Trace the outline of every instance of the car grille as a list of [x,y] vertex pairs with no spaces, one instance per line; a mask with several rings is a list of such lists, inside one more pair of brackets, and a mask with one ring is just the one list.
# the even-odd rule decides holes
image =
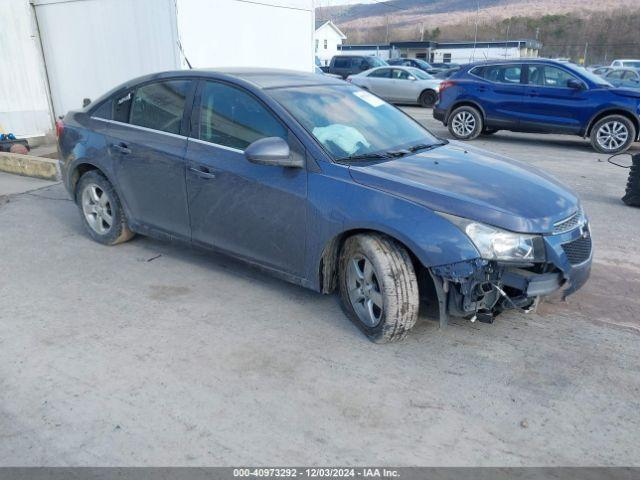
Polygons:
[[558,223],[554,224],[553,235],[565,233],[574,229],[580,224],[582,220],[582,216],[579,211],[570,217]]
[[588,260],[591,254],[592,246],[592,241],[590,236],[586,236],[562,245],[564,251],[568,258],[570,264],[575,265],[580,264]]

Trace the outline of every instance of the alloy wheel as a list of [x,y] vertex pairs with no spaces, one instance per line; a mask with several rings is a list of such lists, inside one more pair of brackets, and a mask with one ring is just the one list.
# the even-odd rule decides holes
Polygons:
[[471,135],[474,131],[476,127],[476,119],[474,115],[467,111],[461,111],[455,115],[452,121],[452,127],[457,136],[464,137]]
[[362,255],[356,255],[350,259],[348,266],[346,278],[349,298],[350,302],[360,321],[368,327],[372,328],[378,325],[382,319],[384,309],[383,298],[377,276],[375,270],[371,261]]
[[626,125],[616,120],[611,121],[603,124],[599,127],[596,138],[601,148],[608,151],[613,151],[618,149],[625,145],[629,137],[629,132]]
[[113,222],[113,214],[110,197],[101,187],[96,184],[88,184],[83,191],[81,200],[83,213],[88,224],[95,232],[101,235],[105,234],[111,229]]

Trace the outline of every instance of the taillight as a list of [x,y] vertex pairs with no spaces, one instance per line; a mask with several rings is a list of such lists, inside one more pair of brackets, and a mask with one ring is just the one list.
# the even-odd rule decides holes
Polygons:
[[57,119],[55,125],[56,133],[56,137],[59,138],[60,138],[64,130],[64,124],[62,120],[63,119]]
[[440,83],[439,90],[440,93],[444,91],[446,89],[455,85],[455,82],[450,80],[447,80]]

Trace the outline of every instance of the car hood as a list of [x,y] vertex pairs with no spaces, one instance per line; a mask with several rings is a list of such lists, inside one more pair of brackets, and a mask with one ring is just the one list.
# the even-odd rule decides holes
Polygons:
[[377,163],[350,165],[350,173],[355,182],[393,194],[434,210],[475,220],[512,231],[526,233],[550,233],[553,229],[553,224],[570,216],[579,209],[579,200],[576,194],[551,176],[531,166],[473,147],[452,142],[447,145],[408,156]]

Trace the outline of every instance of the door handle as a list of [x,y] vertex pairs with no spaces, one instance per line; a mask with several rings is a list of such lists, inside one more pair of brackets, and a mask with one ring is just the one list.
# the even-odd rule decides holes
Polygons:
[[115,151],[125,155],[131,153],[131,149],[123,142],[119,142],[121,143],[111,145],[111,148]]
[[529,92],[529,96],[534,97],[539,96],[539,92],[535,90],[533,90]]
[[189,170],[198,176],[205,179],[212,179],[216,178],[216,173],[210,169],[210,168],[203,165],[199,165],[201,166],[190,167]]

